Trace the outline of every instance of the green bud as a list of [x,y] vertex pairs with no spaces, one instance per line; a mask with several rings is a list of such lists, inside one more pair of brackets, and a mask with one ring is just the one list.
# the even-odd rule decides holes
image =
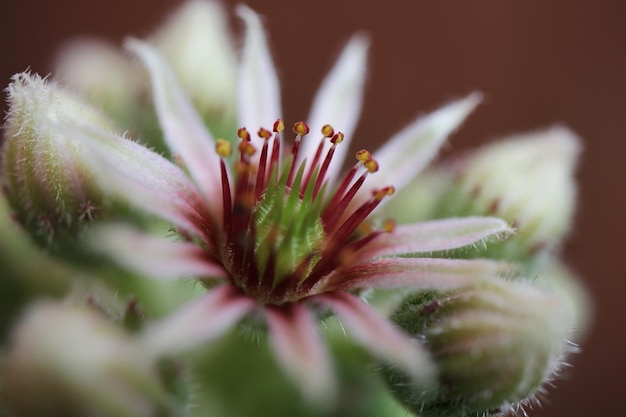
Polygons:
[[235,106],[237,65],[234,44],[229,34],[227,18],[219,2],[208,0],[189,0],[176,10],[153,35],[151,40],[157,47],[171,66],[183,87],[188,93],[199,112],[217,137],[223,134],[219,129],[221,124],[228,129],[233,129],[235,120]]
[[80,308],[52,302],[40,302],[29,309],[15,329],[3,368],[3,382],[2,399],[11,415],[30,416],[52,415],[65,416],[154,416],[159,408],[159,403],[164,397],[152,358],[144,353],[138,343],[131,337],[99,313],[86,307]]
[[565,352],[568,321],[567,313],[557,297],[528,282],[515,282],[498,279],[485,279],[464,287],[443,291],[429,290],[419,292],[405,299],[392,317],[395,324],[426,345],[438,369],[438,384],[421,387],[397,370],[388,371],[389,381],[397,398],[411,410],[424,417],[480,417],[517,410],[532,399],[545,381],[549,380],[557,369]]
[[441,203],[441,211],[437,216],[464,215],[487,215],[500,217],[516,227],[518,233],[499,248],[503,253],[490,255],[521,259],[540,254],[558,245],[570,229],[576,202],[576,188],[573,176],[580,150],[580,140],[574,133],[564,127],[556,127],[531,134],[520,135],[488,145],[471,154],[457,165],[458,175],[455,183]]
[[0,177],[10,202],[20,221],[29,229],[49,242],[58,228],[76,230],[79,226],[92,220],[98,215],[102,202],[100,189],[92,177],[86,164],[81,157],[83,150],[80,145],[66,138],[57,128],[58,124],[83,124],[112,130],[112,123],[100,112],[55,83],[27,73],[15,74],[7,90],[10,108],[6,118],[5,142],[1,152],[2,164]]
[[[142,123],[148,122],[148,109],[151,113],[151,105],[144,99],[149,93],[149,80],[139,63],[123,53],[121,49],[102,41],[81,39],[68,43],[58,54],[55,65],[55,72],[56,78],[62,80],[63,84],[78,92],[90,102],[98,106],[124,128],[134,130],[140,128]],[[153,116],[149,123],[156,124],[156,120]],[[146,140],[151,138],[141,136]]]

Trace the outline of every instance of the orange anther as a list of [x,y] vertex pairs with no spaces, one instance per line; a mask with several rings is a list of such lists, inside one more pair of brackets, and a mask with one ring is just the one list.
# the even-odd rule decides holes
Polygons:
[[378,171],[379,167],[379,165],[376,160],[372,159],[370,159],[364,162],[363,163],[364,167],[368,170],[369,173],[373,173]]
[[341,143],[344,139],[344,134],[341,132],[337,132],[337,133],[333,135],[331,139],[331,143],[336,144],[337,144]]
[[237,129],[237,136],[244,141],[250,142],[248,141],[252,140],[250,139],[250,135],[246,128],[244,127]]
[[331,138],[334,134],[334,130],[332,126],[328,124],[327,124],[322,127],[321,131],[324,136],[324,137]]
[[282,132],[284,129],[284,123],[282,119],[278,119],[274,122],[273,127],[273,132]]
[[356,153],[356,159],[363,163],[364,163],[367,161],[373,159],[371,158],[371,154],[369,151],[365,150],[361,150]]
[[298,135],[303,136],[309,133],[309,127],[306,123],[302,121],[299,121],[294,124],[293,129],[294,133]]
[[263,139],[268,140],[271,138],[272,134],[270,131],[264,128],[260,128],[258,132],[257,133],[258,136]]
[[239,143],[238,148],[238,149],[241,154],[249,157],[253,155],[256,151],[255,147],[249,142],[247,141],[243,141]]
[[232,153],[232,146],[230,142],[224,139],[221,139],[221,138],[216,140],[216,146],[215,144],[217,154],[221,157],[226,158],[230,157]]
[[387,219],[383,221],[382,226],[383,231],[387,233],[390,233],[394,231],[396,226],[396,222],[392,219]]

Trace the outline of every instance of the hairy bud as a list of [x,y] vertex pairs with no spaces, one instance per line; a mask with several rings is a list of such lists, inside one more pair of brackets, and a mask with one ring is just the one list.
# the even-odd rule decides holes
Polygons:
[[567,313],[557,297],[527,282],[513,282],[500,279],[484,279],[464,287],[443,291],[430,290],[417,293],[405,299],[392,318],[401,328],[426,345],[436,363],[438,370],[438,384],[426,386],[418,386],[396,370],[388,371],[389,379],[395,394],[407,407],[425,417],[480,416],[495,415],[522,407],[524,403],[530,401],[545,381],[549,380],[557,369],[566,348],[565,339],[569,322]]

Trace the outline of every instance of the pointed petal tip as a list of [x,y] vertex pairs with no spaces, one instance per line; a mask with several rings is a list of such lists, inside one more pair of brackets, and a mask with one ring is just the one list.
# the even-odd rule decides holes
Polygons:
[[259,14],[255,10],[244,4],[236,4],[235,10],[235,14],[243,20],[249,25],[256,25],[261,26],[261,18]]

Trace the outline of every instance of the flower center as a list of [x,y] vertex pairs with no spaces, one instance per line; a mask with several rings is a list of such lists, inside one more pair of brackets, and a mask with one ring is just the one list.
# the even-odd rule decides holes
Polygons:
[[[383,199],[395,192],[392,186],[375,191],[367,201],[353,209],[355,197],[368,175],[378,170],[378,164],[365,149],[356,154],[357,162],[338,185],[329,183],[326,178],[336,147],[343,141],[344,135],[326,124],[322,129],[322,138],[312,161],[297,163],[301,141],[310,131],[305,122],[294,123],[295,140],[289,153],[281,159],[281,136],[285,125],[278,119],[274,124],[272,131],[262,128],[256,133],[264,141],[259,155],[245,127],[238,130],[239,143],[237,149],[239,154],[234,165],[235,180],[231,183],[226,160],[232,156],[232,144],[222,138],[217,141],[216,150],[220,157],[223,197],[223,230],[218,243],[220,259],[235,285],[264,303],[279,304],[300,299],[314,293],[316,284],[335,269],[352,261],[355,254],[377,236],[394,228],[393,222],[386,221],[381,228],[375,229],[363,222]],[[325,156],[323,154],[326,140],[332,144]]]

